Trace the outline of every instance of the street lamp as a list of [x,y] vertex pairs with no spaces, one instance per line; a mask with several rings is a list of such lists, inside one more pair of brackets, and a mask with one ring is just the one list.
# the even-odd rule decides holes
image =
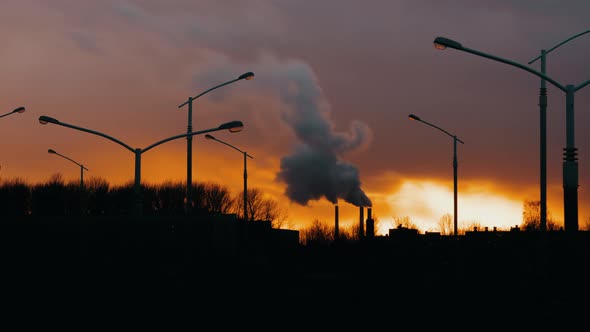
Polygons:
[[9,112],[2,115],[0,115],[0,118],[16,113],[21,113],[25,112],[25,107],[22,106],[15,109],[14,110]]
[[[189,97],[187,101],[178,106],[179,109],[188,104],[188,117],[187,134],[192,132],[192,115],[193,101],[211,91],[221,87],[243,79],[250,80],[254,78],[254,74],[252,72],[248,72],[241,75],[237,78],[213,87],[193,97]],[[190,214],[192,207],[190,203],[192,192],[192,135],[187,135],[187,181],[186,194],[185,213]]]
[[[547,97],[547,92],[545,79],[541,78],[539,94],[540,124],[540,230],[545,232],[546,228],[547,217],[546,170],[546,119]],[[588,30],[571,37],[565,40],[548,50],[542,49],[540,55],[528,62],[529,65],[535,62],[536,60],[541,59],[541,73],[546,75],[546,55],[560,46],[580,36],[590,32],[590,30]]]
[[38,121],[42,124],[50,123],[59,125],[86,132],[106,138],[124,147],[135,154],[135,171],[134,190],[136,197],[136,214],[140,217],[143,213],[143,199],[141,193],[141,155],[146,152],[155,147],[166,142],[176,139],[221,130],[228,130],[231,132],[240,132],[243,128],[243,123],[240,121],[233,121],[225,123],[217,127],[189,133],[172,136],[154,143],[142,149],[138,148],[133,148],[127,144],[113,137],[100,132],[72,125],[47,116],[40,116]]
[[442,50],[446,49],[447,47],[473,54],[510,65],[522,69],[539,77],[549,82],[559,89],[566,93],[566,148],[564,148],[563,167],[564,207],[564,225],[566,231],[578,231],[578,174],[577,149],[575,146],[574,123],[574,98],[575,92],[590,84],[590,79],[576,86],[572,85],[563,85],[559,83],[545,74],[519,63],[465,47],[460,43],[450,39],[442,37],[436,37],[434,41],[435,48]]
[[464,142],[455,135],[451,134],[445,130],[437,126],[427,122],[423,120],[419,117],[413,114],[409,114],[409,119],[418,121],[424,123],[437,129],[443,132],[449,136],[453,138],[453,166],[454,188],[454,235],[457,236],[458,234],[458,222],[457,201],[457,169],[458,165],[457,158],[457,142],[464,144]]
[[83,191],[84,189],[84,181],[83,174],[84,170],[88,171],[88,169],[81,164],[68,157],[61,154],[52,149],[48,149],[48,153],[50,154],[54,154],[62,157],[74,163],[80,167],[80,190]]
[[243,212],[244,221],[248,221],[247,204],[247,157],[252,159],[254,158],[245,151],[243,151],[236,147],[230,144],[220,140],[211,135],[208,134],[204,137],[209,140],[214,140],[226,145],[234,149],[243,154],[243,161],[244,165],[243,180],[243,207],[244,211]]

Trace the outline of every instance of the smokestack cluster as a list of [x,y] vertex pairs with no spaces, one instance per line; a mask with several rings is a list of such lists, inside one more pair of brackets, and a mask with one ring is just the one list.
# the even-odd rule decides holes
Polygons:
[[[365,221],[364,216],[364,207],[359,207],[359,228],[358,232],[359,240],[361,240],[364,238],[374,238],[374,220],[372,217],[372,208],[367,206],[367,217]],[[339,208],[336,203],[334,206],[334,220],[335,224],[334,229],[334,240],[339,240]]]

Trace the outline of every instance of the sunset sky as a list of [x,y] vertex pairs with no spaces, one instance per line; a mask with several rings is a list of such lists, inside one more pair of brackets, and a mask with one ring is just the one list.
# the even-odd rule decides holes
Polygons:
[[[537,0],[441,1],[380,0],[370,1],[267,1],[111,0],[95,1],[53,0],[4,0],[0,6],[0,114],[25,105],[26,112],[0,118],[0,180],[20,178],[32,183],[45,181],[58,172],[68,181],[79,181],[80,168],[46,151],[50,148],[88,167],[85,178],[99,177],[117,185],[134,180],[134,155],[106,138],[60,126],[38,124],[41,115],[110,135],[132,147],[144,148],[162,139],[187,132],[187,107],[177,107],[192,96],[251,71],[255,79],[239,81],[212,91],[193,102],[193,131],[211,128],[236,119],[246,125],[241,133],[215,132],[210,134],[253,155],[248,161],[248,187],[261,189],[268,197],[277,200],[288,215],[290,228],[301,229],[316,219],[331,224],[334,220],[334,203],[339,203],[340,225],[346,227],[358,222],[358,204],[370,205],[383,233],[395,226],[394,217],[407,217],[423,231],[437,231],[439,218],[453,211],[453,139],[436,129],[407,118],[411,112],[457,136],[466,144],[458,144],[458,227],[475,224],[506,229],[521,223],[523,200],[539,200],[539,78],[523,70],[458,50],[433,48],[433,40],[439,35],[461,42],[464,46],[524,64],[570,37],[590,29],[590,2]],[[565,144],[565,93],[547,83],[547,186],[549,214],[559,224],[563,223],[562,155]],[[202,135],[193,137],[193,181],[224,184],[236,195],[243,189],[243,155]],[[590,86],[575,93],[575,139],[579,160],[579,225],[583,229],[590,217],[590,166]],[[590,33],[562,45],[547,56],[547,75],[564,85],[577,85],[590,79]],[[142,154],[142,183],[186,182],[186,139],[173,140]],[[539,60],[530,66],[540,71]]]

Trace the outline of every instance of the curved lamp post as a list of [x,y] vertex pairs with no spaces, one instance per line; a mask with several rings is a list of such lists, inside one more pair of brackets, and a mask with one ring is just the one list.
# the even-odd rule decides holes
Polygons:
[[443,37],[436,37],[434,41],[435,48],[442,50],[450,48],[469,53],[500,62],[522,69],[543,79],[566,93],[566,147],[564,148],[563,177],[564,199],[564,225],[566,231],[578,231],[578,174],[577,149],[575,146],[574,123],[574,98],[575,92],[590,84],[590,79],[576,86],[572,85],[563,85],[541,72],[535,70],[525,65],[506,59],[502,58],[465,47],[459,42]]
[[52,149],[48,149],[48,153],[50,154],[54,154],[62,157],[74,163],[80,167],[80,190],[83,191],[84,189],[84,179],[83,175],[84,170],[88,171],[88,169],[81,164],[68,157],[61,154]]
[[21,113],[25,112],[26,108],[22,106],[17,108],[12,111],[9,112],[2,115],[0,115],[0,118],[16,113]]
[[244,221],[248,221],[247,204],[247,157],[252,159],[254,158],[245,151],[243,151],[236,147],[226,142],[220,140],[211,135],[208,134],[204,137],[209,140],[214,140],[226,145],[234,149],[243,154],[244,171],[243,174],[243,192],[244,190],[243,197],[243,209],[244,209],[243,213]]
[[[252,72],[248,72],[241,75],[237,78],[213,87],[193,97],[189,97],[187,101],[178,106],[178,108],[182,108],[183,106],[188,105],[188,117],[187,134],[192,132],[192,117],[193,101],[211,91],[221,87],[243,79],[250,80],[254,78],[254,74]],[[192,135],[187,135],[187,181],[186,196],[187,198],[185,208],[185,213],[190,215],[191,209],[190,199],[192,190]]]
[[124,147],[135,154],[135,171],[134,190],[136,197],[136,214],[140,217],[143,213],[143,199],[141,193],[141,155],[153,148],[164,143],[175,139],[197,135],[220,130],[228,130],[231,132],[240,132],[243,128],[243,123],[240,121],[233,121],[225,123],[215,128],[213,128],[172,136],[154,143],[142,149],[138,148],[133,148],[127,144],[115,138],[100,132],[72,125],[47,116],[40,116],[38,121],[42,124],[50,123],[59,125],[86,132],[106,138]]
[[441,131],[449,136],[453,138],[453,168],[454,190],[454,235],[457,236],[458,234],[458,228],[457,195],[457,169],[458,165],[457,158],[457,141],[463,144],[465,143],[456,136],[437,126],[427,122],[423,120],[419,117],[413,114],[409,114],[409,119],[418,121],[424,123],[437,129]]
[[[540,231],[546,231],[547,213],[547,202],[546,165],[546,119],[547,97],[547,92],[545,79],[541,77],[539,95],[540,123]],[[546,55],[560,46],[578,37],[590,32],[590,30],[588,30],[571,37],[565,40],[548,50],[541,49],[540,55],[528,62],[529,65],[541,58],[541,73],[546,75]]]

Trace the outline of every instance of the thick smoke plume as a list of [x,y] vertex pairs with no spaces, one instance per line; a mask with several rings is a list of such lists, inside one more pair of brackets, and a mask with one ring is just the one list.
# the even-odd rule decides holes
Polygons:
[[281,91],[281,97],[289,106],[289,112],[284,114],[284,120],[291,126],[300,142],[291,154],[281,158],[280,170],[277,174],[277,180],[287,184],[286,195],[293,201],[305,206],[311,200],[318,200],[324,197],[335,205],[340,198],[356,206],[368,207],[373,204],[361,188],[358,169],[353,165],[340,159],[344,154],[366,146],[370,140],[371,134],[369,127],[365,124],[357,121],[353,121],[349,133],[338,133],[334,131],[333,126],[328,117],[329,111],[327,104],[322,101],[322,94],[307,66],[301,66],[295,71],[290,72],[298,75],[289,75],[290,83],[289,87]]

